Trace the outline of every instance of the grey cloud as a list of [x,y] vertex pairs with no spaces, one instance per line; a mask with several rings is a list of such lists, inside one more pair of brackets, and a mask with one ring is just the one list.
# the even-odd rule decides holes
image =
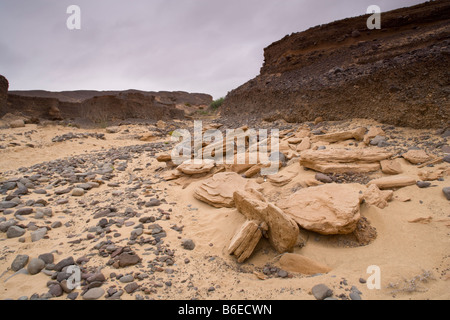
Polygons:
[[[219,97],[257,75],[263,62],[263,48],[293,32],[299,32],[319,24],[330,22],[338,19],[364,14],[367,7],[375,3],[371,0],[344,0],[340,1],[324,0],[309,1],[301,0],[224,0],[98,0],[94,1],[82,0],[61,1],[45,0],[0,0],[0,72],[10,80],[11,89],[37,89],[56,90],[99,89],[183,90],[194,92],[206,92]],[[75,3],[81,7],[81,30],[71,31],[66,28],[66,7]],[[379,6],[385,11],[424,2],[415,0],[377,0]]]

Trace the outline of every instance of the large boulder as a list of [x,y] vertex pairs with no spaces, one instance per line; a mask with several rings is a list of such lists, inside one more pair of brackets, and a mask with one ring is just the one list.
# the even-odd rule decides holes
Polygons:
[[362,186],[358,184],[351,184],[341,185],[332,183],[320,186],[301,189],[289,197],[278,202],[277,205],[281,209],[304,229],[326,235],[341,234],[349,234],[355,231],[357,224],[361,217],[360,212],[360,204],[362,200],[362,194],[360,194]]

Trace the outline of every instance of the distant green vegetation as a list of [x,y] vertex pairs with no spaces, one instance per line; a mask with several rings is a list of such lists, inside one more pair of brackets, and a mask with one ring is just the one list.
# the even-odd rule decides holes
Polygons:
[[213,110],[217,110],[223,103],[225,99],[224,98],[223,96],[222,98],[220,98],[216,100],[215,100],[211,103],[210,108]]

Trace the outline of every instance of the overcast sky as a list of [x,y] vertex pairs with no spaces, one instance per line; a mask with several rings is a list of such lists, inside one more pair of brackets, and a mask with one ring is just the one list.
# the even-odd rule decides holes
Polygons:
[[[258,75],[263,62],[263,49],[288,34],[305,30],[311,27],[341,19],[365,14],[369,5],[375,4],[385,11],[425,2],[424,0],[255,0],[18,0],[0,0],[0,73],[10,81],[10,90],[27,90],[40,89],[54,91],[89,89],[96,90],[117,90],[136,89],[148,91],[183,91],[208,93],[218,98]],[[81,30],[69,30],[65,24],[70,15],[66,13],[68,5],[79,5],[81,12]]]

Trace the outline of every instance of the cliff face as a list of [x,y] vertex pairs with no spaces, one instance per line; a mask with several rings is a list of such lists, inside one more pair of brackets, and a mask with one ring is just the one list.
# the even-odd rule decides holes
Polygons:
[[0,110],[0,117],[7,113],[19,114],[28,118],[57,120],[68,119],[77,119],[88,120],[95,123],[103,123],[109,121],[123,120],[131,118],[150,120],[159,120],[182,119],[185,115],[179,106],[189,105],[196,106],[208,106],[212,101],[212,96],[206,94],[181,92],[146,92],[134,90],[122,91],[76,91],[52,92],[36,90],[37,91],[10,91],[7,96],[7,103],[4,108]]
[[243,113],[250,120],[262,119],[273,120],[282,118],[289,122],[311,121],[320,116],[327,120],[341,120],[351,118],[371,118],[384,123],[418,128],[441,127],[450,123],[450,0],[431,2],[408,8],[381,13],[381,30],[368,30],[366,24],[369,15],[347,19],[316,27],[286,37],[266,48],[264,52],[265,60],[260,75],[227,94],[222,113],[226,117],[243,118]]
[[7,99],[8,90],[9,84],[7,80],[4,76],[0,75],[0,114],[4,110],[6,109]]

